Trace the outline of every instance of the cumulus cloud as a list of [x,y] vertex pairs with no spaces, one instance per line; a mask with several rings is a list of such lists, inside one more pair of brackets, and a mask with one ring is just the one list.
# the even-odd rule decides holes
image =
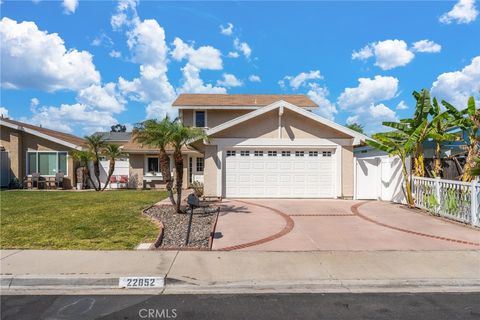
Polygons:
[[283,79],[278,82],[281,87],[285,87],[286,83],[288,83],[293,89],[297,89],[301,86],[305,85],[309,80],[318,80],[323,79],[323,77],[320,72],[319,70],[313,70],[309,72],[302,72],[299,74],[295,76],[285,76]]
[[44,106],[37,110],[30,119],[21,119],[27,122],[49,128],[66,132],[73,132],[73,128],[79,127],[83,129],[84,133],[89,134],[95,131],[100,131],[107,130],[112,125],[116,124],[117,122],[109,112],[96,110],[89,106],[79,103],[74,104],[63,104],[59,107],[51,106]]
[[30,110],[32,113],[36,112],[36,109],[40,102],[38,98],[35,97],[30,100]]
[[19,22],[5,17],[0,21],[1,49],[1,66],[2,72],[1,83],[2,87],[16,89],[27,88],[54,91],[62,89],[73,90],[78,90],[100,82],[100,75],[92,61],[92,55],[86,51],[79,51],[75,49],[67,49],[64,44],[64,40],[57,34],[39,30],[35,22]]
[[457,107],[461,109],[466,106],[467,102],[469,96],[476,96],[478,100],[480,89],[480,56],[477,56],[472,59],[471,63],[463,68],[462,70],[450,72],[446,72],[439,75],[433,84],[431,90],[432,95],[436,96],[437,98],[446,100]]
[[113,58],[120,58],[121,56],[121,52],[114,50],[113,50],[109,52],[109,56]]
[[399,102],[396,107],[397,110],[405,110],[409,108],[407,104],[406,104],[403,100]]
[[229,52],[227,56],[230,58],[237,58],[239,57],[239,53],[234,51],[233,52]]
[[396,39],[394,40],[387,40],[374,43],[368,45],[357,52],[352,52],[352,59],[364,60],[374,56],[376,60],[374,64],[384,70],[389,70],[397,67],[406,65],[414,58],[414,54],[409,50],[405,41]]
[[417,52],[430,53],[436,53],[440,52],[442,47],[438,44],[430,40],[424,39],[426,40],[421,40],[414,43],[413,44],[413,50]]
[[239,38],[235,38],[234,43],[234,48],[239,51],[243,53],[243,54],[246,58],[250,58],[251,53],[252,51],[249,45],[245,42],[241,42]]
[[310,88],[307,93],[307,96],[319,106],[314,111],[314,112],[330,120],[334,120],[334,116],[337,112],[335,104],[331,102],[328,98],[329,92],[327,88],[323,87],[316,83],[310,83],[309,86]]
[[261,82],[261,78],[257,75],[252,74],[252,76],[251,74],[248,78],[250,82]]
[[356,112],[362,111],[373,103],[384,101],[394,98],[398,92],[398,79],[390,76],[384,76],[377,75],[373,79],[367,78],[358,78],[359,85],[357,87],[347,88],[342,92],[337,101],[338,104],[342,110],[348,110]]
[[228,36],[232,35],[234,26],[233,25],[232,23],[228,23],[226,27],[225,27],[222,25],[220,25],[220,30],[221,34]]
[[64,8],[64,13],[67,14],[74,14],[78,6],[79,2],[78,0],[63,0],[62,5]]
[[108,111],[112,113],[118,113],[123,111],[125,106],[125,101],[117,91],[116,84],[114,83],[107,83],[105,86],[93,85],[87,88],[83,89],[78,93],[77,100],[82,104],[88,105],[93,107],[97,109]]
[[114,30],[119,30],[124,27],[132,27],[140,23],[140,20],[137,13],[136,8],[138,4],[138,0],[121,0],[118,1],[115,13],[112,16],[110,21],[111,25]]
[[439,19],[440,22],[446,24],[450,24],[454,22],[458,24],[466,24],[470,23],[474,21],[478,15],[478,11],[475,6],[475,0],[460,0],[453,6],[452,10],[442,15]]
[[369,115],[371,115],[374,119],[378,119],[382,121],[398,121],[398,118],[395,112],[396,111],[394,111],[383,104],[380,104],[376,105],[372,104],[369,108]]
[[0,116],[6,118],[10,117],[9,116],[8,109],[4,107],[1,107],[0,105]]
[[217,85],[226,87],[230,88],[231,87],[238,87],[243,85],[243,82],[236,78],[236,76],[232,74],[224,73],[223,75],[223,79],[217,81]]

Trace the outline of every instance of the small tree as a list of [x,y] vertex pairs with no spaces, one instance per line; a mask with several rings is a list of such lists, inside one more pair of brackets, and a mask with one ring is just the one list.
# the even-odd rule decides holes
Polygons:
[[115,161],[116,159],[121,157],[124,155],[121,150],[121,146],[114,144],[107,144],[104,149],[103,153],[109,160],[109,168],[107,180],[102,190],[102,191],[105,190],[109,183],[115,169]]
[[183,155],[181,151],[182,147],[187,145],[189,143],[201,139],[205,139],[207,137],[202,128],[188,127],[184,126],[180,121],[175,121],[172,125],[172,132],[171,139],[174,149],[174,160],[176,175],[176,188],[177,192],[176,207],[177,213],[181,213],[181,199],[183,180]]
[[100,172],[100,159],[102,151],[106,144],[106,142],[101,135],[93,135],[89,136],[85,136],[87,143],[88,149],[92,156],[94,172],[97,181],[97,185],[92,181],[93,186],[96,191],[101,191]]
[[479,151],[479,147],[480,139],[479,134],[480,112],[475,105],[475,100],[472,95],[468,100],[468,104],[466,109],[460,111],[446,101],[442,100],[442,104],[446,107],[448,111],[454,118],[452,124],[457,126],[465,132],[468,138],[467,145],[467,157],[465,165],[463,169],[462,180],[467,182],[473,180],[474,176],[470,173],[472,168],[475,167],[475,158],[480,156]]
[[374,140],[367,140],[366,143],[371,146],[387,153],[392,156],[397,156],[400,158],[402,165],[402,172],[405,184],[405,195],[409,206],[413,208],[415,204],[411,188],[411,183],[410,178],[406,164],[407,157],[412,154],[415,149],[415,146],[420,136],[424,131],[427,124],[426,119],[410,136],[402,132],[392,132],[378,133],[373,136]]
[[133,131],[134,140],[140,143],[152,146],[159,149],[160,164],[160,168],[163,180],[166,182],[166,188],[172,205],[176,205],[173,193],[173,182],[171,174],[170,162],[170,158],[166,151],[167,147],[171,141],[172,127],[172,123],[167,115],[162,121],[152,120],[147,120],[141,123],[137,124]]
[[90,150],[71,150],[70,154],[74,160],[79,162],[80,166],[78,169],[81,173],[82,174],[78,174],[78,171],[77,172],[77,182],[81,182],[84,188],[87,184],[87,179],[93,185],[94,185],[90,175],[89,166],[88,168],[89,161],[93,160],[93,156]]
[[356,123],[350,123],[352,124],[347,124],[346,127],[353,130],[363,134],[364,132],[364,126],[360,124]]
[[126,126],[121,124],[118,124],[111,126],[111,132],[126,132]]

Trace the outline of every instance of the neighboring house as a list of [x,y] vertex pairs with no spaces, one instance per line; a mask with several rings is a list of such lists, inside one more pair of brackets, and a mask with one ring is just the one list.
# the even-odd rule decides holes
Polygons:
[[1,155],[1,175],[2,187],[8,186],[9,182],[13,179],[18,179],[21,183],[25,177],[37,172],[44,176],[49,176],[54,177],[57,172],[62,172],[65,174],[64,183],[64,188],[71,188],[75,182],[75,165],[73,160],[68,153],[73,149],[81,149],[84,144],[84,140],[73,135],[28,124],[5,118],[0,118],[0,125],[1,139],[0,143]]

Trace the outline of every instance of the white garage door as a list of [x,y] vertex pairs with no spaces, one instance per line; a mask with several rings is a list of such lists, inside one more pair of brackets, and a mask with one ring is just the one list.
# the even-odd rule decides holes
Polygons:
[[336,173],[334,157],[334,149],[308,150],[264,150],[260,149],[236,150],[226,150],[225,191],[226,197],[255,198],[333,198],[335,193],[335,184],[334,177]]

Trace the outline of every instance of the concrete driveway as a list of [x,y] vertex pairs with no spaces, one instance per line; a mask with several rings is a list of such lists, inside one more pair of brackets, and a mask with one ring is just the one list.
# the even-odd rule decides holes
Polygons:
[[331,200],[303,199],[251,199],[233,200],[227,199],[222,202],[213,245],[213,250],[299,251],[334,250],[480,250],[480,230],[424,214],[416,210],[409,210],[397,204],[378,201]]

